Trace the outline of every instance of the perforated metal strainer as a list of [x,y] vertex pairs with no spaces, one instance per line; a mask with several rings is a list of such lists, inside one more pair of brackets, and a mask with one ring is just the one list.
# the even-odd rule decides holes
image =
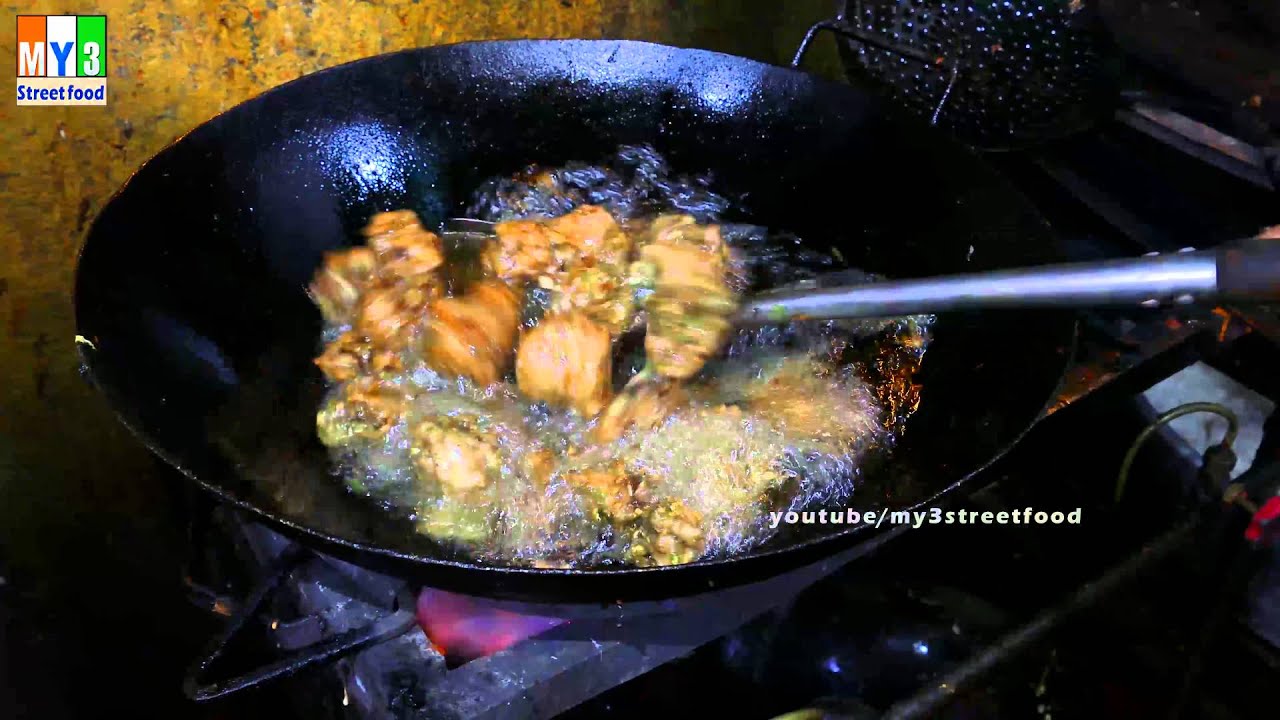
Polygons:
[[817,30],[831,30],[840,36],[839,48],[847,70],[858,79],[879,83],[896,103],[928,119],[965,142],[988,150],[1020,147],[1067,134],[1088,124],[1100,93],[1099,53],[1095,46],[1096,33],[1095,14],[1079,0],[846,0],[840,17],[814,26],[797,56],[797,62]]

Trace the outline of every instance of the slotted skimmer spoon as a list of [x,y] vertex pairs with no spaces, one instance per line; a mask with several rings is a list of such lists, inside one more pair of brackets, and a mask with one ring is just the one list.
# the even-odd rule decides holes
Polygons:
[[[1280,240],[1248,238],[1205,250],[1188,249],[1133,258],[1060,264],[911,279],[882,281],[824,287],[820,279],[749,296],[738,312],[738,324],[757,325],[808,319],[864,319],[988,309],[1071,308],[1135,305],[1153,308],[1169,304],[1188,304],[1220,300],[1268,302],[1280,299]],[[483,221],[461,218],[447,220],[443,233],[461,237],[490,236],[494,225]]]

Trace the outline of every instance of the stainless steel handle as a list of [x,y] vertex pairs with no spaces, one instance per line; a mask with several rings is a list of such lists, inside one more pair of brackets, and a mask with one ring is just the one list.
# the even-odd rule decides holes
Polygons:
[[1168,303],[1187,304],[1218,293],[1218,251],[1187,251],[1170,254],[1100,262],[1067,264],[911,280],[892,281],[836,288],[772,292],[752,297],[740,311],[739,321],[749,324],[772,323],[808,317],[834,319],[895,316],[978,309],[1128,305],[1157,306]]

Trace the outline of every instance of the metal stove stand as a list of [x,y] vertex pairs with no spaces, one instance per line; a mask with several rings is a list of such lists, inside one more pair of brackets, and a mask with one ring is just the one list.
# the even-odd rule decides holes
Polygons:
[[[770,610],[787,604],[801,591],[871,550],[865,545],[766,581],[677,600],[596,607],[527,607],[541,615],[572,615],[568,622],[497,653],[452,668],[418,626],[415,610],[416,589],[401,581],[298,546],[277,533],[226,508],[216,508],[217,531],[234,539],[239,563],[258,570],[258,584],[243,603],[203,590],[204,605],[229,617],[227,624],[189,674],[185,692],[196,701],[214,700],[316,667],[333,676],[331,687],[341,689],[341,705],[348,716],[381,720],[452,720],[456,718],[551,718],[724,636]],[[246,672],[214,674],[239,635],[266,634],[280,657]],[[293,609],[297,617],[282,617],[285,606]],[[880,542],[886,542],[898,533],[886,533]]]

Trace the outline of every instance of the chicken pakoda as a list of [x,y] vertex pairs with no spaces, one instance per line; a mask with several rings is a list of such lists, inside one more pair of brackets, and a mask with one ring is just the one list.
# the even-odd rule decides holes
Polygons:
[[502,463],[494,434],[483,431],[478,418],[460,415],[431,418],[421,421],[411,428],[412,455],[419,482],[426,484],[443,495],[455,499],[462,499],[473,496],[497,480],[501,470]]
[[630,326],[635,311],[634,288],[627,282],[632,240],[606,210],[592,206],[582,206],[563,216],[544,220],[514,220],[495,225],[495,237],[482,253],[482,265],[497,278],[516,283],[531,282],[549,293],[549,313],[566,313],[577,309],[604,326],[615,337]]
[[602,466],[571,471],[564,474],[563,479],[571,487],[589,499],[598,518],[614,525],[620,525],[634,520],[651,500],[649,490],[642,479],[629,473],[623,461],[616,460]]
[[701,513],[691,509],[678,500],[666,500],[646,509],[630,536],[627,553],[631,562],[642,567],[675,565],[689,563],[701,556],[706,548],[706,538],[703,529],[704,519]]
[[654,372],[665,377],[684,381],[696,374],[723,346],[732,328],[731,318],[738,307],[738,298],[729,281],[730,255],[717,226],[698,225],[691,216],[658,217],[652,224],[632,271],[651,290],[642,303],[647,316],[645,349]]
[[377,267],[377,257],[369,247],[357,247],[342,251],[326,253],[322,265],[309,288],[310,295],[328,324],[338,326],[350,324],[356,307],[362,295],[374,278]]
[[438,269],[445,261],[442,242],[439,237],[424,228],[415,213],[408,209],[376,214],[363,230],[368,246],[376,256],[382,279],[393,282],[429,274]]
[[391,427],[398,422],[407,403],[402,391],[382,383],[375,378],[362,377],[343,386],[340,392],[331,396],[317,414],[317,436],[323,444],[330,446],[341,446],[356,441],[377,441],[383,438]]
[[399,354],[414,341],[429,302],[443,293],[438,271],[444,260],[441,239],[421,226],[415,214],[408,210],[375,214],[364,230],[367,245],[326,253],[322,266],[309,288],[309,293],[328,325],[347,329],[317,360],[317,364],[330,379],[343,382],[364,371],[378,373],[401,368]]
[[520,343],[516,361],[516,376],[519,389],[524,396],[532,400],[572,409],[584,417],[593,417],[605,406],[612,392],[612,372],[611,339],[607,328],[592,320],[580,310],[546,317],[537,326],[525,333]]
[[508,282],[519,282],[533,280],[552,271],[554,258],[553,246],[563,243],[564,239],[544,222],[537,220],[515,220],[496,224],[494,238],[481,253],[481,263],[486,270],[498,279]]
[[644,432],[654,428],[688,401],[689,395],[685,388],[677,382],[665,378],[636,376],[612,400],[598,419],[592,431],[592,439],[599,443],[608,443],[619,439],[629,430]]
[[520,298],[513,289],[503,283],[489,280],[478,283],[459,296],[439,298],[427,304],[423,311],[420,343],[421,355],[431,369],[447,375],[467,378],[482,386],[497,382],[507,371],[513,357],[520,326]]
[[[726,346],[746,279],[745,266],[717,226],[680,213],[621,223],[604,208],[576,203],[560,215],[504,221],[466,253],[445,249],[410,210],[380,213],[364,228],[364,246],[327,254],[309,289],[331,339],[313,361],[333,385],[316,418],[317,435],[334,452],[353,456],[367,471],[358,491],[410,510],[418,531],[439,540],[459,543],[476,557],[539,567],[569,567],[598,558],[640,566],[674,565],[750,546],[750,537],[766,535],[761,519],[790,493],[798,498],[836,480],[822,466],[806,476],[795,468],[796,457],[854,452],[877,434],[878,395],[807,355],[754,365]],[[716,373],[703,371],[717,357]]]

